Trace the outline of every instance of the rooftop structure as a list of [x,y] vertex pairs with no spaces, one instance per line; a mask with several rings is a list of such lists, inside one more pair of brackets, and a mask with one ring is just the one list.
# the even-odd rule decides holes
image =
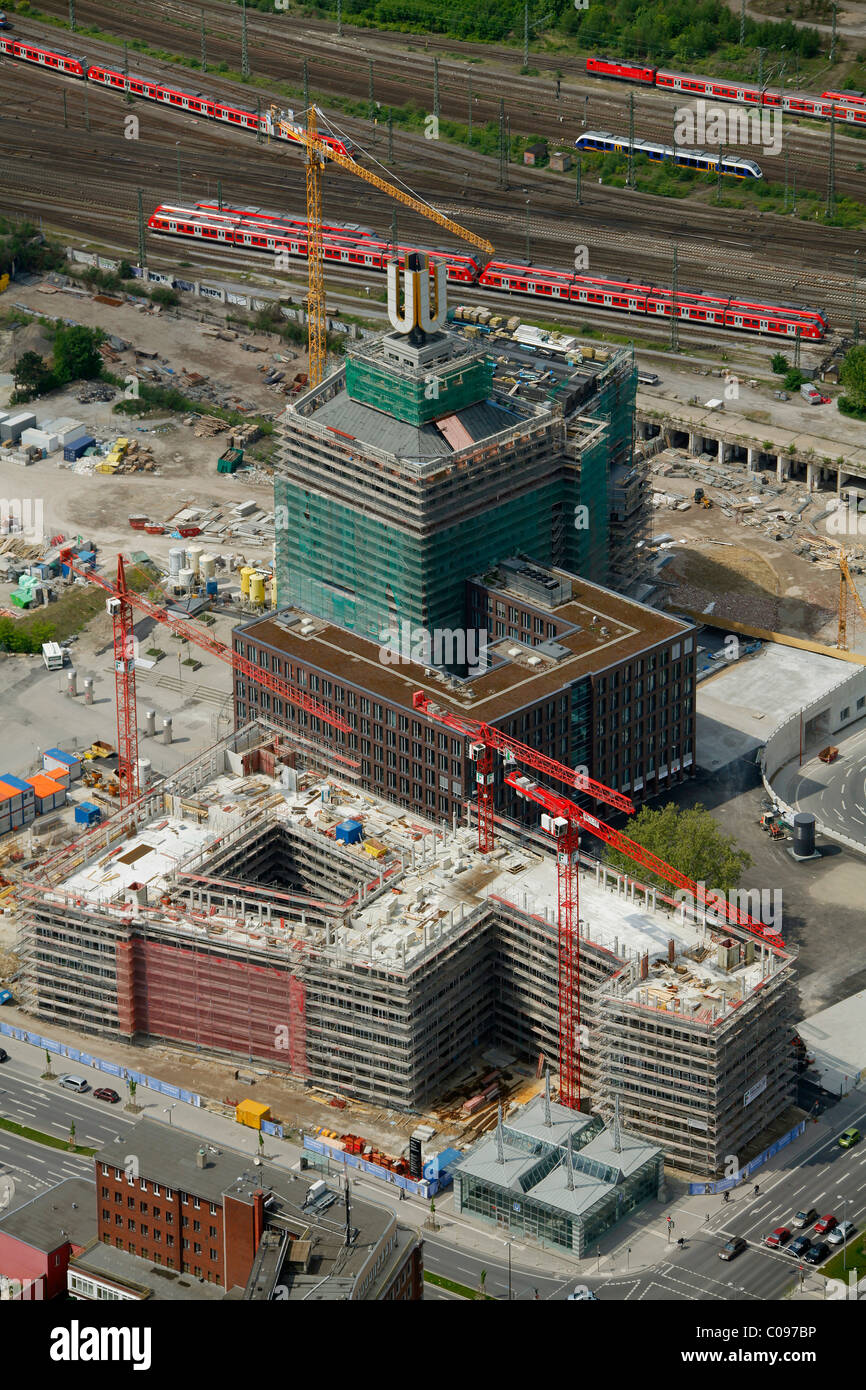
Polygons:
[[[295,755],[280,753],[272,732],[254,725],[229,737],[138,803],[135,828],[120,811],[47,866],[26,892],[22,940],[25,1002],[34,1014],[115,1038],[157,1037],[267,1063],[326,1089],[406,1110],[430,1106],[482,1041],[492,1041],[530,1058],[557,1056],[557,866],[548,848],[526,832],[500,833],[494,853],[478,855],[474,831],[455,819],[447,829],[344,783],[291,764]],[[791,954],[737,939],[587,858],[579,887],[584,1101],[609,1117],[619,1094],[628,1126],[660,1143],[676,1165],[710,1176],[732,1151],[733,1134],[744,1145],[790,1103],[794,1084],[789,1032],[793,1003]],[[758,1085],[761,1091],[745,1106],[743,1094]]]
[[665,1159],[661,1150],[638,1135],[623,1131],[617,1121],[606,1129],[599,1117],[576,1113],[550,1101],[548,1097],[538,1097],[499,1124],[494,1135],[483,1138],[454,1170],[455,1209],[505,1229],[511,1234],[563,1249],[582,1259],[605,1232],[647,1200],[660,1196]]

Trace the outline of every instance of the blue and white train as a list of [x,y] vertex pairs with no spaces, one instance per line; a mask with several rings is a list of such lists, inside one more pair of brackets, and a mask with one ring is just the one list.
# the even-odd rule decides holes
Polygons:
[[[708,152],[663,144],[659,142],[635,138],[632,144],[634,155],[645,155],[649,160],[657,162],[672,160],[679,168],[699,170],[715,174],[718,170],[719,156]],[[602,131],[588,131],[573,142],[576,149],[615,153],[628,156],[629,151],[629,139]],[[729,156],[722,153],[721,175],[742,179],[762,179],[761,167],[754,161],[737,156]]]

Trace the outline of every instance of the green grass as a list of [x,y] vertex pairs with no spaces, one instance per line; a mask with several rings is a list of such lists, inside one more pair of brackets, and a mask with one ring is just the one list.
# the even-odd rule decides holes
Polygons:
[[848,1275],[852,1269],[857,1270],[860,1278],[866,1276],[866,1232],[861,1232],[848,1242],[846,1251],[841,1249],[825,1264],[821,1268],[821,1273],[826,1277],[847,1281]]
[[424,1275],[424,1281],[442,1288],[468,1300],[478,1300],[495,1301],[491,1295],[483,1294],[478,1290],[425,1270]]
[[68,1141],[21,1125],[5,1118],[0,1116],[0,1129],[45,1146],[86,1157],[93,1157],[98,1150],[89,1147],[77,1146],[70,1148]]

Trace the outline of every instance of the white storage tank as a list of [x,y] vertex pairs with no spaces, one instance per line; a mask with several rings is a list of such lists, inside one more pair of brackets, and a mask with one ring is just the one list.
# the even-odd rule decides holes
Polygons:
[[152,765],[150,760],[146,758],[140,758],[137,763],[138,779],[138,784],[140,791],[149,786],[152,779]]
[[176,578],[176,586],[185,592],[189,591],[192,585],[194,578],[193,570],[185,568],[180,570]]
[[175,580],[183,566],[183,560],[184,552],[182,547],[171,547],[169,550],[169,572],[171,577]]
[[202,552],[199,561],[199,570],[201,578],[205,581],[215,577],[216,561],[214,556],[206,552]]
[[187,560],[188,566],[196,576],[199,572],[200,560],[202,553],[202,547],[198,546],[191,546],[187,552]]

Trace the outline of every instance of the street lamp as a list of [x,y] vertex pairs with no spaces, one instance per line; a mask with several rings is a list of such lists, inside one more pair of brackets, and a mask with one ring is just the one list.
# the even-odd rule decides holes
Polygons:
[[172,1105],[163,1108],[163,1112],[168,1114],[169,1118],[169,1123],[171,1127],[172,1121],[172,1115],[171,1113],[175,1107],[173,1103]]
[[[847,1208],[850,1199],[846,1196],[838,1195],[836,1200],[843,1205],[845,1213],[845,1217],[847,1220]],[[847,1239],[843,1241],[843,1272],[847,1272]]]

